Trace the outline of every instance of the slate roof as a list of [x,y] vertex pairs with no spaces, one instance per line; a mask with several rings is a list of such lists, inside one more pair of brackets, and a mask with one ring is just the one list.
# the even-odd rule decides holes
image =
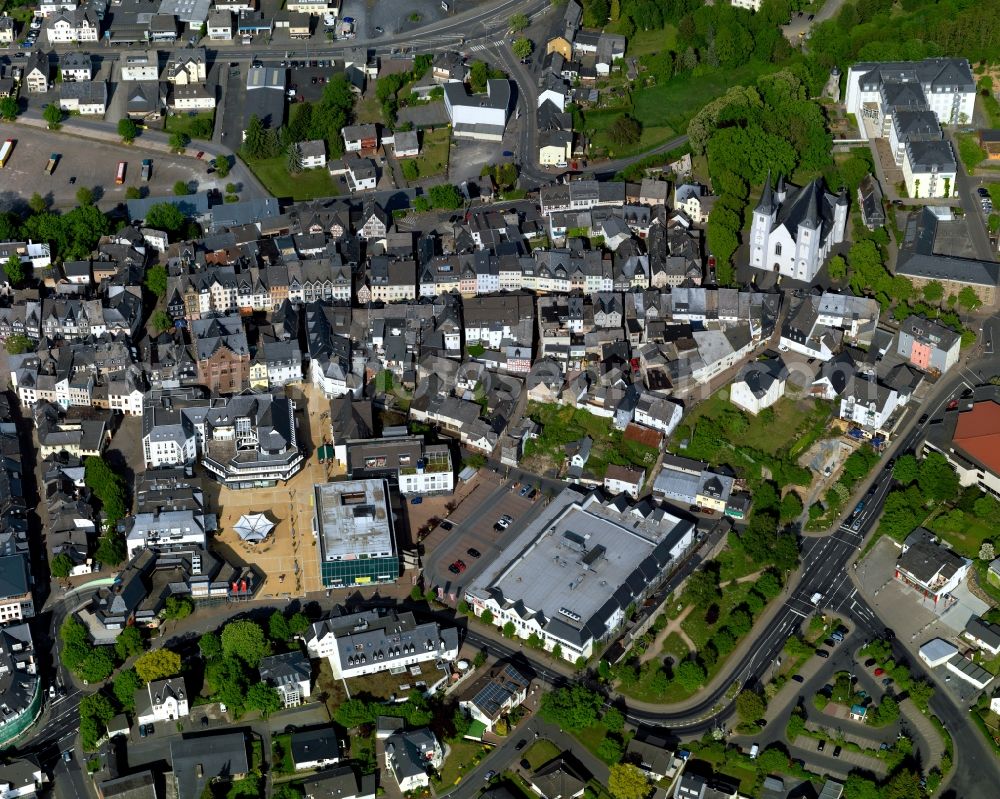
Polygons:
[[207,735],[175,737],[170,740],[170,754],[173,773],[177,788],[177,799],[201,799],[205,787],[212,779],[247,774],[250,768],[245,734],[241,732]]

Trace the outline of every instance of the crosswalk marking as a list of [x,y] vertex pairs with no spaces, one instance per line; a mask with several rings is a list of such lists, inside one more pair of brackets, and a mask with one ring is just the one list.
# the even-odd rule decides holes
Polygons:
[[506,44],[506,40],[497,40],[487,44],[482,44],[472,45],[469,49],[473,52],[482,52],[488,50],[490,47],[503,45]]

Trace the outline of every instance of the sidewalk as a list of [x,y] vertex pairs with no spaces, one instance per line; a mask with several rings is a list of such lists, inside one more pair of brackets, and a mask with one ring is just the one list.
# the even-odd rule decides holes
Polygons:
[[900,702],[901,717],[912,726],[922,742],[927,746],[926,756],[928,767],[939,766],[945,750],[944,743],[940,734],[937,729],[926,715],[922,713],[910,699],[905,699]]

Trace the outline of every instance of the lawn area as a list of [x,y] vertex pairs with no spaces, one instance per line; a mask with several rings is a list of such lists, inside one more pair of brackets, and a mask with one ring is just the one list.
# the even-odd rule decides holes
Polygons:
[[588,435],[595,441],[585,470],[602,479],[608,464],[633,465],[647,470],[655,461],[658,453],[655,448],[624,440],[622,432],[614,429],[610,419],[596,416],[585,410],[533,402],[528,405],[528,415],[542,426],[541,436],[526,443],[525,454],[535,467],[543,470],[560,467],[566,460],[564,445]]
[[662,656],[670,656],[678,660],[682,659],[688,655],[689,651],[686,643],[679,633],[671,632],[664,641],[661,650]]
[[450,140],[450,127],[444,126],[431,131],[427,129],[421,133],[421,149],[420,154],[415,160],[419,170],[419,175],[421,179],[432,176],[445,175],[448,167]]
[[272,770],[277,774],[291,774],[295,771],[290,746],[290,734],[277,734],[272,736],[272,759],[273,765]]
[[292,176],[287,169],[287,159],[284,155],[269,159],[247,162],[250,169],[272,195],[281,198],[289,197],[297,201],[336,196],[338,192],[335,183],[326,169],[309,169]]
[[738,551],[726,546],[715,559],[720,565],[720,582],[726,582],[740,578],[760,570],[759,564],[755,564],[743,550]]
[[620,147],[611,141],[608,135],[608,130],[619,116],[627,111],[622,109],[603,109],[584,113],[584,127],[591,132],[594,146],[606,152],[611,157],[623,157],[651,149],[666,141],[677,134],[676,129],[668,125],[650,125],[641,116],[635,115],[644,123],[639,142],[632,146]]
[[978,141],[978,137],[976,133],[962,133],[956,135],[960,158],[968,173],[973,173],[977,165],[981,162],[986,159],[986,154],[979,145]]
[[[772,421],[765,415],[754,416],[747,414],[750,424],[748,430],[741,437],[740,444],[773,455],[794,445],[796,450],[801,449],[800,443],[805,433],[812,433],[814,428],[824,429],[830,415],[830,404],[812,400],[793,400],[783,396],[771,409],[775,412]],[[738,410],[728,399],[724,392],[719,391],[696,407],[683,422],[689,427],[694,427],[701,418],[715,419],[727,410]]]
[[[214,131],[214,112],[202,112],[193,116],[186,114],[170,114],[165,121],[165,129],[167,133],[185,133],[192,139],[211,140],[211,131]],[[209,132],[208,136],[195,134],[195,128],[205,124],[202,120],[206,120],[211,124],[211,128],[205,127]]]
[[356,124],[376,123],[383,124],[383,120],[381,106],[373,90],[358,100],[354,108],[354,120]]
[[316,682],[317,691],[326,696],[326,707],[331,718],[341,703],[347,700],[347,696],[341,681],[333,678],[328,658],[321,658]]
[[[715,606],[708,608],[702,608],[696,607],[684,620],[681,625],[699,651],[704,647],[721,626],[724,626],[730,612],[744,602],[753,587],[753,583],[736,583],[728,586],[722,592],[721,596]],[[717,668],[709,671],[709,678]]]
[[936,516],[926,523],[931,531],[938,534],[959,554],[973,559],[977,558],[982,543],[986,540],[994,541],[996,530],[985,520],[977,518],[956,508]]
[[561,750],[553,743],[547,739],[539,738],[526,750],[524,757],[528,762],[532,771],[536,770],[549,761],[561,754]]
[[734,70],[725,70],[708,67],[698,67],[693,74],[686,73],[658,85],[640,89],[633,93],[634,116],[646,126],[653,128],[668,126],[677,131],[684,131],[691,118],[708,102],[725,93],[732,85],[752,83],[761,75],[779,69],[777,65],[753,63]]
[[[626,57],[639,57],[644,55],[653,54],[666,50],[674,50],[676,46],[676,38],[677,30],[671,24],[660,30],[637,31],[628,39]],[[614,28],[610,25],[609,30]]]
[[376,767],[376,748],[374,735],[363,736],[357,735],[350,738],[350,756],[352,760],[359,764],[365,774]]
[[433,780],[435,787],[452,786],[460,781],[464,773],[475,766],[481,758],[485,748],[481,744],[467,740],[461,739],[448,741],[450,751],[441,768],[438,778]]

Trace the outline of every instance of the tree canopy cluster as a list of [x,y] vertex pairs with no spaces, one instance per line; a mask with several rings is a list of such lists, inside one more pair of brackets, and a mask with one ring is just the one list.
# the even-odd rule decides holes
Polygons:
[[601,695],[581,685],[572,685],[542,694],[540,713],[542,718],[571,731],[578,731],[591,726],[598,720],[603,702]]
[[831,162],[831,139],[821,107],[809,98],[807,87],[793,71],[786,69],[760,78],[754,86],[736,86],[706,105],[689,123],[688,132],[691,148],[697,154],[706,153],[713,187],[719,199],[711,211],[706,229],[708,248],[717,258],[717,276],[720,283],[729,284],[734,281],[731,259],[739,245],[745,210],[752,186],[762,185],[770,176],[773,181],[780,175],[788,176],[797,170],[810,174],[820,174]]
[[[902,540],[925,519],[929,512],[929,503],[939,503],[954,499],[959,495],[959,479],[954,469],[940,453],[930,452],[919,462],[913,454],[904,454],[898,458],[893,470],[893,476],[902,486],[889,493],[886,498],[880,524],[880,530],[898,540]],[[960,497],[956,508],[959,524],[963,523],[966,510],[974,515],[978,515],[977,511],[990,514],[989,503],[975,501],[984,496],[975,487],[972,491]],[[942,519],[947,524],[947,515]],[[971,498],[963,501],[966,496]]]
[[65,213],[46,210],[46,204],[43,199],[41,205],[33,204],[32,213],[22,220],[12,213],[0,213],[0,241],[29,240],[50,242],[53,259],[76,260],[88,258],[91,254],[101,236],[109,234],[111,230],[110,220],[94,205],[79,206]]
[[256,710],[265,716],[281,708],[281,699],[276,690],[260,682],[256,669],[264,657],[274,652],[286,651],[293,636],[303,634],[309,627],[308,619],[300,612],[287,617],[280,611],[274,611],[268,622],[267,631],[255,622],[248,620],[231,621],[223,626],[220,634],[208,633],[199,638],[199,648],[206,663],[205,678],[207,691],[213,698],[226,704],[231,713],[238,717],[250,710]]

